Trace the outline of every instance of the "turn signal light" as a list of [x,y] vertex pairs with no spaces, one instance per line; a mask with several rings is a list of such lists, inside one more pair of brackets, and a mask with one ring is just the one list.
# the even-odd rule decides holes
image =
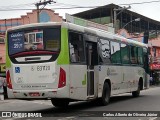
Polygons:
[[6,76],[7,86],[9,89],[12,89],[12,85],[10,75],[10,73],[8,69]]
[[62,87],[66,86],[66,72],[60,67],[59,81],[58,88],[62,88]]

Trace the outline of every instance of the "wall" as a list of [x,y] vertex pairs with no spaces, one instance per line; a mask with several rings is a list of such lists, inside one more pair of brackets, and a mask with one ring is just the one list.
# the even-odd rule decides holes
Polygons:
[[0,43],[0,64],[5,63],[5,44],[4,43]]
[[144,36],[143,38],[143,33],[130,33],[126,30],[125,29],[121,29],[117,31],[119,32],[117,34],[129,39],[131,39],[141,42],[143,42]]
[[[27,13],[27,15],[23,15],[19,18],[2,19],[0,21],[0,33],[4,33],[8,28],[21,25],[25,24],[36,23],[37,23],[37,12],[38,11],[34,10],[31,12]],[[41,10],[39,18],[40,22],[50,22],[48,21],[58,22],[63,21],[63,18],[56,13],[52,10],[48,9],[45,9]]]

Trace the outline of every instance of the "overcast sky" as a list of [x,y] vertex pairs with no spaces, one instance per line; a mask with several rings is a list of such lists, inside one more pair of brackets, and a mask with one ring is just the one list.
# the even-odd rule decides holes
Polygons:
[[[132,11],[148,17],[155,20],[160,21],[160,17],[159,13],[160,9],[160,0],[54,0],[57,2],[50,5],[45,6],[45,8],[55,9],[55,12],[60,14],[64,18],[65,13],[73,14],[76,13],[87,10],[83,8],[79,9],[57,9],[60,8],[65,7],[69,8],[79,6],[85,7],[92,6],[101,6],[113,3],[122,6],[126,6],[127,8],[127,5],[123,5],[121,4],[139,3],[143,3],[145,4],[132,4],[130,10]],[[0,0],[0,19],[16,18],[21,16],[22,15],[26,15],[26,12],[32,11],[30,10],[10,10],[13,9],[34,9],[36,8],[34,4],[40,1],[40,0]],[[149,2],[150,3],[145,3],[147,2]],[[41,0],[42,1],[44,0]]]

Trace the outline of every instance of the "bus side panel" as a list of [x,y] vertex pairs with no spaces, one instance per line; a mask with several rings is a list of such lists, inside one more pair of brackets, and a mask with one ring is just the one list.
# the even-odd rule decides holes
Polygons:
[[98,93],[99,89],[98,91],[99,87],[98,89],[99,83],[99,66],[95,66],[94,69],[94,95],[96,99],[98,97]]
[[109,80],[111,84],[111,95],[118,94],[118,93],[122,93],[123,84],[122,83],[122,66],[115,66],[107,65],[109,66],[104,65],[103,66],[99,66],[99,75],[98,90],[98,97],[101,97],[103,89],[104,82],[105,80]]
[[[70,77],[69,79],[70,74],[69,69],[69,65],[58,65],[57,68],[61,68],[65,71],[66,77],[66,85],[64,87],[60,88],[57,89],[57,92],[53,92],[52,96],[50,93],[50,97],[59,98],[70,98],[69,94],[70,82]],[[58,79],[60,76],[59,74]],[[55,70],[60,70],[58,69],[57,69]],[[56,72],[59,73],[59,71]]]
[[140,76],[138,74],[138,70],[139,70],[137,66],[132,66],[126,65],[124,66],[123,67],[123,78],[126,84],[126,86],[124,90],[124,92],[129,92],[136,91],[138,87],[138,84]]
[[8,98],[16,98],[13,93],[13,90],[8,88],[7,87],[7,92]]
[[87,66],[85,65],[72,65],[74,64],[70,65],[70,95],[71,99],[84,100],[86,100],[87,96]]
[[69,63],[69,55],[68,40],[68,29],[66,28],[61,28],[61,50],[57,60],[58,65],[70,64]]

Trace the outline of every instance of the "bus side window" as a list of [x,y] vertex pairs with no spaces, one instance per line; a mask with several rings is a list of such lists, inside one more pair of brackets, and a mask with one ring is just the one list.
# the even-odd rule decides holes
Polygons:
[[77,45],[75,45],[69,44],[70,48],[70,54],[71,62],[78,62],[80,59],[78,55]]
[[129,58],[129,46],[125,44],[121,44],[121,54],[122,64],[129,64],[130,63]]
[[133,46],[130,46],[130,60],[131,64],[137,64],[137,47]]
[[97,45],[99,57],[99,63],[102,64],[107,64],[111,63],[110,56],[110,41],[105,39],[99,39]]
[[69,42],[70,56],[70,60],[72,63],[76,63],[83,62],[85,61],[84,48],[83,35],[78,33],[70,32],[69,33]]
[[120,49],[120,43],[111,41],[111,62],[115,64],[120,64],[121,63],[121,59],[120,54],[121,56]]
[[139,48],[138,46],[138,62],[141,66],[143,63],[143,48]]

